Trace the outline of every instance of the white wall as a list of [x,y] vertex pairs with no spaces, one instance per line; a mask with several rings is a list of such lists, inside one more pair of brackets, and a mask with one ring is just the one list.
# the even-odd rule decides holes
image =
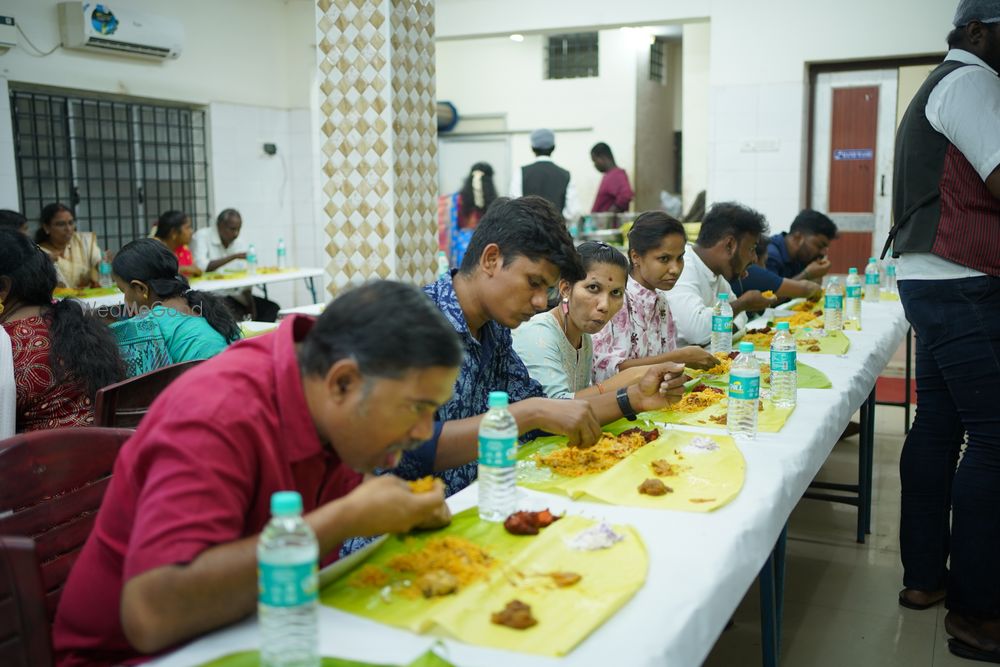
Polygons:
[[682,197],[685,213],[692,205],[699,192],[708,189],[710,120],[709,115],[710,86],[709,75],[710,45],[710,25],[706,22],[687,24],[683,25],[682,48]]
[[[610,145],[618,164],[634,176],[634,143],[636,82],[635,67],[636,50],[648,48],[648,42],[616,29],[601,31],[599,38],[599,77],[553,80],[544,80],[544,38],[540,35],[529,35],[519,44],[506,37],[465,40],[438,41],[436,55],[438,99],[454,102],[460,115],[507,113],[507,128],[514,131],[548,127],[556,130],[555,162],[570,171],[577,189],[581,209],[589,212],[601,178],[588,156],[593,143],[604,141]],[[527,133],[513,134],[511,162],[515,169],[534,160]],[[583,130],[561,132],[560,129]]]
[[[804,197],[807,69],[808,63],[920,55],[943,52],[956,0],[842,0],[834,4],[783,0],[770,0],[766,3],[739,0],[640,0],[611,4],[598,0],[508,0],[502,3],[485,0],[438,0],[437,33],[440,39],[523,32],[554,32],[581,27],[611,27],[709,19],[709,104],[697,110],[684,103],[684,176],[685,204],[690,204],[695,176],[687,163],[700,152],[707,156],[709,201],[737,198],[764,211],[776,231],[786,229]],[[707,144],[698,145],[688,136],[693,120],[691,113],[706,114],[709,128]],[[768,146],[765,152],[748,152],[745,148],[755,145]],[[685,63],[685,75],[692,69]]]

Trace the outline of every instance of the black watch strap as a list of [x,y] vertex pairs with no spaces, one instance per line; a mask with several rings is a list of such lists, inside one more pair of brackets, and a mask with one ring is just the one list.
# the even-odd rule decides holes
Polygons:
[[622,387],[617,390],[616,397],[618,405],[623,415],[628,421],[636,421],[636,413],[629,400],[627,391],[627,387]]

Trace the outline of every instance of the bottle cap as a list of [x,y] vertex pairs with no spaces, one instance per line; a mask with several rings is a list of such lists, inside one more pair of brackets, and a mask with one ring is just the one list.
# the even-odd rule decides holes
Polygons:
[[868,261],[869,264],[873,264],[877,262],[876,258],[874,257],[870,257]]
[[489,408],[494,408],[501,407],[506,408],[509,404],[509,397],[507,392],[499,391],[489,392],[488,403]]
[[719,293],[717,298],[720,300],[727,301],[729,297],[729,293]]
[[858,271],[856,267],[853,267],[849,268],[849,274],[851,275],[855,275],[859,272]]
[[293,491],[282,491],[274,493],[271,497],[271,514],[274,516],[285,516],[301,514],[302,510],[302,499],[300,493]]
[[778,331],[789,331],[790,329],[789,322],[779,322],[776,327]]
[[742,354],[752,354],[754,351],[754,344],[751,342],[745,341],[739,343],[739,352]]

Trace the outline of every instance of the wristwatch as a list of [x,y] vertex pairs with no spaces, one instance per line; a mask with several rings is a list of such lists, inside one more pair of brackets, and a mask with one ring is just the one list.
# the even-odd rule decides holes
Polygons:
[[622,387],[617,390],[616,397],[618,405],[624,417],[630,421],[635,421],[637,417],[635,412],[628,398],[627,387]]

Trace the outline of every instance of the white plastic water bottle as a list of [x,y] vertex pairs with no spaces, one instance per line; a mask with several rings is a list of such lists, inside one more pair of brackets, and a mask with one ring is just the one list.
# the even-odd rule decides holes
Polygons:
[[742,438],[752,439],[756,437],[759,402],[760,380],[760,366],[754,355],[754,345],[750,342],[740,342],[739,347],[739,354],[731,364],[728,392],[728,402],[727,425],[730,434]]
[[247,272],[251,275],[256,275],[257,269],[257,256],[254,244],[250,244],[246,256]]
[[516,508],[516,458],[518,439],[518,428],[515,420],[508,410],[509,398],[507,392],[490,392],[488,402],[489,410],[482,419],[478,433],[479,463],[478,467],[479,517],[484,520],[497,522],[505,520]]
[[272,518],[261,534],[257,547],[259,594],[258,611],[260,631],[260,664],[264,667],[318,667],[320,663],[318,648],[317,610],[318,578],[318,544],[314,533],[302,517],[302,500],[299,493],[290,491],[276,492],[271,497]]
[[277,269],[287,269],[287,250],[283,238],[279,238],[277,248]]
[[713,308],[711,340],[710,351],[714,354],[718,352],[729,353],[732,349],[732,335],[733,313],[732,309],[728,302],[729,293],[718,293],[718,299]]
[[437,254],[437,276],[439,279],[450,275],[450,265],[447,254],[443,250],[439,250]]
[[862,291],[862,285],[860,277],[856,268],[851,266],[846,281],[846,293],[844,319],[845,328],[849,327],[854,329],[860,331],[862,327],[861,315]]
[[109,288],[114,286],[112,275],[112,264],[104,257],[99,264],[99,285],[103,288]]
[[797,374],[796,343],[790,331],[788,322],[779,322],[777,326],[777,332],[772,339],[770,350],[770,369],[771,401],[779,407],[794,407],[797,399]]
[[896,275],[896,266],[895,261],[891,259],[886,261],[885,266],[886,279],[885,284],[885,291],[891,294],[898,294],[897,280]]
[[870,257],[865,272],[865,277],[864,300],[867,302],[878,302],[880,299],[880,273],[876,257]]
[[824,327],[827,332],[839,331],[843,330],[844,293],[839,281],[836,277],[831,277],[825,292],[824,305]]

